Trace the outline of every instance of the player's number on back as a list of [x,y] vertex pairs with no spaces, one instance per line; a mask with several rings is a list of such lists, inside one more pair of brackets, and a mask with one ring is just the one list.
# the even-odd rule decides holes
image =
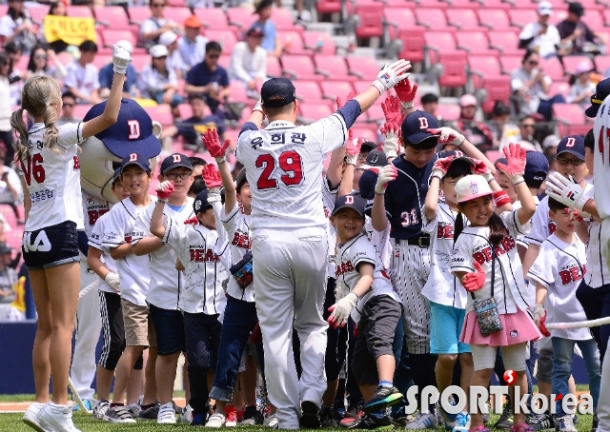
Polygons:
[[46,175],[45,170],[42,164],[44,163],[43,156],[38,153],[30,156],[25,160],[20,160],[21,168],[24,174],[25,179],[28,186],[31,185],[32,177],[37,183],[41,183],[45,181]]
[[610,166],[610,155],[605,155],[605,142],[610,140],[610,130],[604,126],[602,126],[599,133],[598,142],[598,150],[602,157],[602,162],[604,165],[609,164]]
[[278,179],[287,186],[292,186],[300,184],[303,179],[302,161],[300,155],[294,150],[282,152],[277,161],[274,158],[271,154],[261,154],[256,160],[256,167],[264,169],[257,183],[257,189],[262,190],[278,187],[278,180],[272,178],[277,166],[284,172]]

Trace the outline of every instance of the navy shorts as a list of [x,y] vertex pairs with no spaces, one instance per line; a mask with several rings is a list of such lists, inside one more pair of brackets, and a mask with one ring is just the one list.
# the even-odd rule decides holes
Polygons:
[[79,261],[78,237],[75,223],[71,221],[66,221],[59,224],[37,230],[24,232],[22,243],[22,250],[25,263],[28,270],[40,270]]
[[157,355],[170,355],[185,350],[185,340],[184,319],[182,311],[178,310],[170,310],[159,308],[149,303],[149,310],[156,336],[157,346]]

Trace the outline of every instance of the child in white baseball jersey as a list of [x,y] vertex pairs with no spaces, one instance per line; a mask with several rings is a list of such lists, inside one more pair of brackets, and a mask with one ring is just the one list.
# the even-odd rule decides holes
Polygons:
[[[205,416],[209,410],[208,402],[209,394],[207,379],[208,371],[214,370],[218,354],[221,326],[219,318],[224,312],[226,301],[224,286],[227,277],[226,272],[214,250],[218,239],[214,212],[208,200],[208,189],[201,191],[193,201],[193,209],[198,221],[198,225],[185,224],[182,217],[169,216],[164,208],[175,190],[171,181],[165,181],[157,187],[157,199],[150,222],[150,231],[174,252],[183,267],[179,305],[184,314],[184,343],[189,361],[188,369],[191,391],[189,404],[193,409],[193,425],[203,425]],[[163,419],[159,410],[159,420]],[[175,424],[175,413],[171,413],[173,417]]]
[[[555,224],[556,230],[541,244],[538,256],[534,262],[527,275],[531,282],[536,284],[536,303],[533,316],[539,326],[545,317],[550,322],[570,322],[587,320],[582,305],[576,300],[576,292],[586,272],[585,265],[585,246],[575,235],[577,212],[550,197],[548,201],[549,209],[549,216]],[[588,327],[578,329],[551,329],[550,334],[553,348],[552,389],[553,394],[565,394],[569,392],[568,383],[572,370],[572,360],[576,343],[581,350],[589,376],[589,388],[594,404],[594,410],[597,408],[601,377],[599,349]],[[558,432],[576,432],[572,416],[564,413],[561,399],[556,402],[557,409],[556,422]],[[544,302],[548,295],[548,302]]]
[[[220,338],[219,357],[210,397],[216,401],[216,410],[208,419],[205,427],[220,428],[226,424],[226,407],[233,399],[240,362],[250,334],[258,322],[252,280],[252,264],[250,219],[252,198],[249,184],[246,178],[246,171],[242,168],[234,183],[230,170],[226,162],[225,156],[230,140],[221,145],[216,130],[210,130],[203,135],[204,144],[209,153],[216,159],[218,170],[211,166],[204,168],[204,180],[210,190],[209,201],[220,203],[220,195],[218,190],[221,185],[225,188],[225,201],[217,216],[221,221],[227,236],[227,242],[221,247],[223,258],[230,273],[227,288],[227,303]],[[256,396],[252,401],[252,394],[246,394],[246,409],[243,417],[247,419],[256,417]]]
[[352,369],[365,402],[364,409],[367,414],[357,427],[371,429],[391,426],[390,420],[385,413],[386,407],[400,403],[404,396],[392,385],[396,364],[393,351],[393,345],[395,330],[402,316],[400,298],[393,288],[389,276],[383,266],[379,255],[363,230],[365,218],[365,201],[358,195],[345,195],[337,199],[331,220],[339,239],[336,260],[336,279],[348,294],[328,309],[332,312],[327,322],[335,327],[344,326],[350,315],[357,324],[359,330],[352,359]]
[[[87,259],[88,265],[95,273],[101,279],[99,283],[99,313],[102,323],[103,345],[96,372],[96,387],[98,401],[93,408],[93,417],[101,420],[110,406],[109,400],[111,386],[116,366],[125,346],[125,331],[121,306],[120,283],[115,261],[102,246],[105,229],[105,223],[111,215],[105,213],[97,219],[89,236],[89,245]],[[140,394],[143,363],[143,359],[141,356],[136,363],[127,392],[127,404],[136,404]],[[129,196],[129,192],[124,188],[120,179],[120,173],[117,169],[111,183],[113,192],[119,202]]]
[[[510,176],[522,205],[520,209],[503,213],[499,216],[494,213],[493,192],[484,177],[477,175],[469,175],[459,180],[455,188],[459,211],[454,237],[456,238],[452,259],[451,271],[460,281],[469,293],[466,309],[466,317],[460,338],[461,342],[470,344],[475,369],[470,385],[487,386],[496,361],[497,347],[501,347],[505,367],[517,373],[515,384],[520,386],[522,395],[527,392],[526,365],[526,342],[540,338],[540,334],[527,311],[528,307],[525,283],[515,241],[516,237],[529,229],[529,221],[535,210],[535,204],[523,179],[525,164],[525,151],[518,146],[511,145],[504,150],[508,165],[499,165],[501,169]],[[525,414],[514,414],[513,432],[526,432],[532,430],[525,422]],[[471,431],[486,431],[481,413],[472,414]],[[493,320],[486,320],[486,315],[479,310],[484,306],[491,307]],[[466,217],[471,225],[464,227],[462,214]]]
[[156,342],[154,330],[149,315],[146,299],[150,282],[150,256],[137,256],[134,252],[134,244],[145,236],[145,231],[137,228],[140,220],[153,199],[148,194],[149,183],[152,175],[149,159],[134,153],[123,159],[120,168],[121,182],[131,195],[113,206],[105,223],[102,246],[115,261],[120,279],[121,301],[125,330],[126,347],[121,356],[115,370],[116,375],[111,406],[104,416],[104,420],[113,423],[136,423],[124,405],[125,394],[134,366],[146,347],[150,348],[145,371],[146,382],[140,417],[156,405],[155,363],[156,359]]
[[[182,304],[185,300],[185,292],[181,287],[179,274],[175,267],[176,253],[149,231],[153,212],[156,207],[156,202],[151,202],[136,224],[136,230],[145,232],[145,236],[134,243],[133,250],[137,256],[150,255],[150,283],[146,301],[155,332],[157,355],[155,374],[160,405],[157,415],[157,423],[171,424],[176,422],[175,410],[172,400],[176,369],[179,356],[185,349],[185,327]],[[193,182],[192,166],[187,156],[179,153],[173,153],[162,160],[159,178],[159,182],[170,181],[173,185],[173,190],[164,209],[164,216],[183,222],[194,215],[192,205],[193,199],[186,196]],[[192,304],[185,310],[191,310]]]
[[[22,247],[24,260],[29,273],[38,315],[37,332],[33,349],[34,378],[36,391],[36,400],[24,414],[23,421],[36,430],[76,431],[71,418],[72,407],[68,405],[67,392],[72,349],[71,341],[80,287],[79,253],[76,231],[84,228],[77,144],[116,123],[120,107],[121,91],[127,65],[131,59],[128,52],[116,46],[113,51],[114,77],[109,101],[102,115],[86,122],[57,126],[62,107],[61,91],[57,81],[43,75],[32,78],[25,83],[22,94],[22,106],[11,116],[11,126],[17,131],[16,153],[25,197],[26,223]],[[25,109],[34,122],[29,131],[23,118]],[[53,395],[49,403],[49,378],[53,372]]]

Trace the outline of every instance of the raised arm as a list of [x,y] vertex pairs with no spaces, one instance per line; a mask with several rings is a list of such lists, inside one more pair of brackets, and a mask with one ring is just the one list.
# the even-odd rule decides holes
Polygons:
[[219,188],[220,182],[225,189],[225,213],[229,214],[235,206],[237,201],[235,184],[231,175],[229,168],[226,163],[226,153],[231,143],[230,139],[225,140],[224,145],[221,146],[217,132],[214,128],[205,132],[202,137],[203,143],[205,147],[212,157],[214,157],[218,166],[218,171],[213,166],[207,165],[204,168],[203,177],[208,189]]
[[518,195],[521,206],[517,211],[517,216],[520,224],[524,225],[532,218],[536,210],[536,205],[532,196],[523,178],[526,162],[526,151],[517,144],[511,144],[507,147],[504,147],[503,151],[507,160],[507,164],[498,163],[498,168],[508,175],[512,182]]
[[165,235],[166,229],[163,223],[163,214],[165,205],[171,195],[174,191],[174,185],[169,181],[165,181],[157,186],[156,190],[158,199],[153,210],[150,223],[150,232],[159,239],[162,239]]

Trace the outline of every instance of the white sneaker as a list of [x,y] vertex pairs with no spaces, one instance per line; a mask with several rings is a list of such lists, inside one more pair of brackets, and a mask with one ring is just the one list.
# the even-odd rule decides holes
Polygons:
[[37,418],[40,426],[44,431],[65,432],[80,432],[74,425],[72,419],[73,406],[69,404],[67,405],[57,405],[50,401],[49,403],[44,405],[37,414]]
[[187,404],[182,413],[181,420],[182,418],[182,423],[186,423],[190,424],[193,420],[193,410],[189,403]]
[[214,428],[220,428],[224,426],[225,426],[226,420],[225,416],[223,414],[219,413],[213,413],[209,418],[205,426],[205,427]]
[[157,417],[157,424],[176,424],[176,414],[175,409],[171,401],[160,406]]
[[405,426],[405,429],[410,430],[434,429],[438,426],[438,422],[435,414],[430,413],[428,414],[423,414],[419,413],[419,415]]
[[40,411],[44,405],[43,403],[33,402],[27,409],[24,413],[22,420],[25,424],[29,426],[33,429],[39,432],[45,432],[41,425],[39,423],[37,416]]
[[273,413],[264,419],[263,424],[263,425],[272,429],[278,429],[278,420],[275,413]]
[[108,400],[101,400],[97,402],[93,408],[92,416],[96,419],[103,420],[103,418],[105,414],[110,407],[110,404]]

